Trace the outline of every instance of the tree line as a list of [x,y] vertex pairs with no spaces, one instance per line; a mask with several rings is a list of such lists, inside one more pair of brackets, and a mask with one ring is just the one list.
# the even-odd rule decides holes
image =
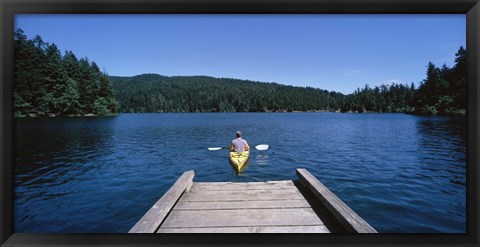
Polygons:
[[145,74],[132,77],[123,77],[111,76],[110,78],[117,93],[121,112],[274,112],[313,111],[350,112],[410,112],[414,109],[407,103],[412,100],[416,90],[413,85],[409,86],[400,84],[384,85],[371,88],[367,85],[362,89],[358,89],[350,95],[345,95],[341,93],[308,87],[300,87],[288,86],[275,83],[266,83],[226,78],[216,78],[204,76],[196,76],[170,77],[154,74]]
[[85,58],[78,59],[72,51],[66,51],[63,56],[55,44],[45,43],[39,35],[29,40],[21,29],[16,29],[14,36],[15,55],[14,72],[14,105],[16,117],[29,116],[64,116],[109,115],[125,112],[137,113],[144,112],[282,112],[305,111],[358,112],[397,112],[421,114],[453,114],[464,115],[466,110],[466,51],[462,46],[455,55],[455,65],[451,69],[444,64],[440,69],[430,62],[427,66],[426,79],[422,81],[417,89],[414,84],[394,84],[376,86],[372,88],[368,84],[347,95],[337,92],[309,87],[299,87],[245,80],[226,78],[217,78],[205,76],[165,76],[154,74],[146,74],[130,77],[108,76],[105,72],[101,72],[97,64]]
[[119,103],[121,112],[263,112],[322,111],[341,112],[393,112],[423,114],[451,114],[464,115],[466,110],[465,92],[466,84],[466,50],[461,46],[456,54],[454,67],[450,68],[445,65],[438,69],[431,61],[427,66],[426,79],[422,81],[417,89],[412,81],[410,85],[393,83],[389,85],[382,85],[371,88],[368,84],[351,94],[345,95],[341,93],[309,87],[297,87],[278,84],[226,78],[216,78],[205,76],[176,76],[170,77],[154,74],[146,74],[130,77],[110,76]]
[[466,111],[466,50],[461,46],[455,55],[455,64],[451,69],[444,64],[441,68],[436,67],[431,61],[427,64],[426,78],[420,84],[417,90],[412,82],[410,88],[406,85],[391,85],[389,88],[384,85],[372,89],[366,85],[362,90],[358,89],[352,94],[347,96],[346,104],[342,106],[342,111],[350,111],[363,112],[367,111],[380,112],[397,112],[432,115],[465,115]]
[[120,112],[251,112],[284,111],[333,110],[337,104],[337,100],[344,95],[319,89],[288,86],[273,83],[263,83],[246,80],[223,78],[216,78],[204,76],[180,76],[168,77],[155,74],[145,74],[132,77],[120,77],[114,76],[110,77],[120,103]]
[[79,59],[70,51],[66,51],[63,56],[55,44],[46,42],[38,35],[29,40],[21,29],[17,29],[14,34],[14,111],[15,117],[32,116],[62,116],[109,115],[118,114],[118,104],[111,83],[107,74],[101,71],[95,62],[90,62],[87,57]]
[[402,113],[408,113],[413,112],[415,108],[411,104],[415,96],[416,90],[413,82],[410,86],[402,84],[396,84],[394,83],[388,86],[383,84],[372,88],[367,84],[362,89],[358,88],[355,92],[347,96],[344,102],[340,106],[341,112],[356,112],[360,113],[367,112],[378,112],[382,113],[384,112],[389,113],[393,112]]
[[455,53],[455,65],[451,69],[444,64],[441,68],[436,67],[433,63],[429,62],[427,66],[426,78],[421,84],[412,103],[415,108],[415,113],[432,114],[457,114],[464,115],[466,112],[466,50],[462,47]]
[[413,108],[407,103],[412,100],[415,90],[414,86],[408,86],[400,84],[384,85],[371,88],[367,85],[362,89],[358,89],[350,95],[309,87],[300,87],[288,86],[275,83],[264,83],[245,80],[199,76],[168,77],[155,74],[145,74],[132,77],[124,77],[110,76],[117,95],[121,112],[255,112],[281,112],[304,111],[355,112],[410,112]]

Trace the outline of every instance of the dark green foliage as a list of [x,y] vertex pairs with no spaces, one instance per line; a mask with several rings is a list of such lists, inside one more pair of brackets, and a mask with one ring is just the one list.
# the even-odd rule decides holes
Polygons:
[[462,46],[456,54],[456,64],[453,69],[443,65],[441,69],[436,67],[433,63],[428,63],[426,77],[417,90],[412,82],[410,85],[394,84],[377,86],[371,89],[367,84],[363,89],[358,88],[354,93],[347,95],[309,87],[299,87],[287,86],[274,83],[265,83],[243,80],[202,76],[182,76],[169,77],[153,74],[147,74],[131,77],[110,77],[116,92],[121,112],[246,112],[309,111],[370,112],[396,112],[426,114],[465,114],[466,50]]
[[90,63],[87,58],[78,60],[72,52],[68,50],[63,57],[56,45],[44,42],[39,35],[29,40],[21,29],[17,29],[14,36],[15,40],[14,85],[14,97],[15,117],[21,117],[29,115],[44,116],[67,116],[91,114],[100,115],[109,115],[116,114],[118,107],[111,84],[106,74],[101,72],[95,63]]
[[217,78],[202,76],[167,77],[154,74],[146,74],[133,77],[110,77],[117,95],[121,112],[255,112],[278,111],[335,110],[334,105],[335,97],[330,95],[328,91],[310,88],[306,88],[285,86],[273,83],[262,83],[250,81],[225,78]]
[[436,67],[432,62],[428,64],[426,73],[427,77],[421,84],[416,94],[413,104],[415,113],[422,114],[465,114],[466,110],[466,50],[461,46],[456,54],[455,62],[457,62],[453,68],[449,68],[444,64],[441,69]]
[[264,83],[245,80],[199,76],[169,77],[153,74],[146,74],[133,77],[110,77],[117,95],[121,112],[220,112],[313,111],[368,112],[395,112],[429,114],[465,114],[466,50],[462,46],[456,54],[455,67],[450,69],[444,64],[440,70],[432,62],[427,65],[427,77],[417,90],[412,82],[410,86],[399,84],[383,85],[370,88],[367,84],[363,89],[358,88],[354,93],[347,95],[309,87],[299,87],[287,86],[274,83]]
[[340,93],[307,87],[299,87],[287,86],[274,83],[265,83],[243,80],[202,76],[169,77],[153,74],[145,74],[133,77],[120,77],[112,76],[111,80],[115,89],[121,112],[242,112],[315,111],[369,112],[407,112],[411,110],[407,103],[413,99],[415,88],[404,85],[396,85],[376,87],[372,89],[367,86],[362,90],[358,89],[355,93],[347,96]]
[[33,115],[43,116],[50,115],[110,115],[119,112],[286,112],[299,111],[365,112],[396,112],[430,114],[465,114],[466,70],[466,50],[461,46],[456,54],[455,67],[449,68],[445,65],[438,69],[433,63],[428,63],[426,77],[417,90],[412,82],[411,86],[399,84],[382,85],[372,88],[367,85],[348,95],[310,87],[298,87],[226,78],[216,78],[205,76],[180,76],[168,77],[155,74],[147,74],[131,77],[108,76],[105,72],[101,72],[97,64],[85,58],[78,59],[71,51],[66,51],[63,57],[55,44],[45,43],[40,36],[28,39],[20,28],[15,32],[14,95],[15,117]]
[[352,94],[348,95],[341,105],[341,111],[344,112],[360,112],[358,113],[367,112],[411,112],[412,108],[409,104],[412,100],[414,96],[415,90],[413,82],[411,86],[393,83],[389,86],[385,85],[377,86],[374,88],[370,88],[367,84],[362,90],[358,89]]

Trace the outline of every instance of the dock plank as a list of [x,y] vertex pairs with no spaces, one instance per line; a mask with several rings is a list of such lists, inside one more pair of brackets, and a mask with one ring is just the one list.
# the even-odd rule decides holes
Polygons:
[[147,232],[170,233],[300,233],[359,232],[376,232],[373,228],[322,184],[312,175],[304,169],[297,169],[298,181],[286,180],[278,181],[256,182],[193,182],[194,171],[185,172],[177,181],[137,223],[129,232],[134,233]]
[[310,189],[314,194],[321,202],[345,228],[349,231],[357,233],[377,233],[377,231],[372,227],[362,218],[317,179],[310,173],[305,169],[297,169],[297,174],[302,184],[306,187]]
[[297,199],[295,200],[287,199],[284,200],[280,200],[250,201],[209,201],[205,202],[201,201],[190,201],[180,200],[175,207],[175,210],[203,210],[222,209],[226,210],[237,209],[250,209],[257,208],[261,209],[274,208],[308,208],[312,206],[305,200]]
[[259,182],[246,182],[242,183],[228,182],[223,182],[201,183],[196,183],[192,190],[197,191],[209,191],[207,190],[216,191],[222,191],[233,190],[237,191],[242,190],[273,190],[290,189],[294,189],[296,188],[292,180],[287,180],[285,181]]
[[155,232],[173,207],[178,199],[179,199],[186,189],[193,183],[194,171],[188,171],[183,173],[170,189],[160,198],[140,220],[130,229],[129,233],[150,233]]
[[233,227],[256,226],[323,226],[323,223],[311,208],[291,208],[289,209],[248,209],[226,210],[211,210],[201,211],[179,210],[173,210],[169,216],[162,225],[161,228],[172,228],[205,227]]
[[184,228],[160,228],[156,233],[330,233],[327,227],[320,225],[314,226],[280,226],[248,227],[212,227],[196,228],[192,227]]
[[253,190],[231,191],[195,191],[193,185],[191,192],[187,195],[183,196],[179,201],[244,201],[273,200],[294,199],[304,199],[303,195],[296,189],[268,190]]

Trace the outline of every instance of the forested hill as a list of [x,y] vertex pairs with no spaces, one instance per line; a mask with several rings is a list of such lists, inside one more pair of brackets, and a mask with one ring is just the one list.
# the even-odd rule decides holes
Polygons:
[[113,115],[117,113],[117,102],[111,84],[106,73],[101,72],[97,64],[85,58],[78,59],[73,52],[67,50],[63,56],[55,44],[46,42],[38,35],[29,40],[21,29],[16,29],[14,36],[14,101],[15,117],[36,116],[74,116],[97,115]]
[[124,77],[110,76],[120,107],[120,112],[255,112],[278,111],[333,111],[338,110],[338,106],[345,98],[343,94],[307,87],[297,87],[281,85],[276,83],[264,83],[244,80],[203,76],[180,76],[168,77],[155,74],[145,74],[132,77]]
[[414,85],[394,84],[376,86],[372,88],[367,85],[348,95],[310,87],[297,87],[271,83],[225,78],[217,78],[205,76],[174,76],[170,77],[153,74],[146,74],[130,77],[108,76],[105,72],[101,72],[97,64],[85,58],[78,59],[72,51],[66,51],[63,56],[55,44],[46,42],[38,35],[29,40],[21,29],[16,29],[14,36],[14,103],[15,117],[36,116],[74,116],[97,115],[114,115],[118,112],[246,112],[311,111],[356,112],[399,112],[429,114],[455,114],[464,115],[466,110],[466,51],[462,46],[455,55],[455,65],[451,68],[444,65],[440,68],[431,63],[426,64],[426,76],[417,90]]
[[130,77],[109,76],[122,112],[247,112],[310,111],[361,112],[398,112],[422,114],[449,114],[464,115],[466,107],[465,103],[466,75],[466,50],[461,46],[456,54],[454,67],[450,68],[445,65],[439,68],[432,63],[427,63],[426,78],[420,84],[417,90],[413,84],[397,84],[383,85],[372,87],[367,85],[348,95],[310,87],[297,87],[278,84],[226,78],[217,78],[205,76],[177,76],[169,77],[156,74],[146,74]]
[[357,89],[355,93],[348,95],[310,87],[297,87],[278,84],[226,78],[217,78],[205,76],[178,76],[170,77],[153,74],[144,74],[132,77],[120,77],[114,76],[110,77],[120,105],[120,112],[238,112],[319,111],[352,112],[408,112],[413,109],[407,104],[413,99],[415,89],[409,86],[396,84],[372,88],[366,86],[362,89]]

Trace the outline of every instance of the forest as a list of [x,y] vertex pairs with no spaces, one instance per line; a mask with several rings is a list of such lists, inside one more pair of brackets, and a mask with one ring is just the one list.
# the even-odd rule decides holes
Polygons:
[[357,89],[353,94],[347,95],[336,92],[307,87],[300,87],[288,86],[275,83],[267,83],[225,78],[216,78],[203,76],[169,77],[153,74],[145,74],[132,77],[110,77],[120,103],[120,112],[282,112],[305,111],[356,112],[409,112],[413,110],[408,103],[413,100],[415,89],[406,85],[394,84],[388,86],[384,85],[372,89],[367,85],[362,89]]
[[456,54],[454,67],[450,68],[445,65],[438,69],[431,61],[427,66],[426,77],[416,89],[413,82],[409,85],[399,84],[382,85],[371,88],[368,84],[349,95],[310,87],[297,87],[278,84],[226,78],[216,78],[205,76],[174,76],[170,77],[154,74],[146,74],[130,77],[110,76],[120,107],[120,112],[271,112],[314,111],[347,112],[361,113],[366,112],[394,112],[435,115],[464,115],[466,110],[465,92],[466,82],[466,50],[461,46]]
[[63,56],[55,44],[46,42],[38,35],[28,40],[22,29],[17,29],[14,34],[14,111],[15,117],[36,116],[105,116],[118,114],[118,105],[111,82],[107,74],[101,71],[95,62],[90,62],[87,57],[79,59],[70,51],[66,51]]
[[455,64],[451,69],[445,65],[438,67],[431,62],[426,65],[426,76],[417,89],[412,81],[411,85],[395,83],[371,87],[367,84],[348,95],[332,91],[309,87],[299,87],[255,81],[226,78],[217,78],[206,76],[164,76],[156,74],[144,74],[131,77],[110,76],[100,70],[97,64],[85,58],[78,59],[72,51],[66,51],[63,56],[54,43],[47,43],[38,35],[29,40],[21,29],[16,29],[14,36],[14,107],[15,117],[36,116],[106,116],[121,113],[165,112],[284,112],[307,111],[350,112],[356,113],[373,112],[393,112],[435,115],[466,115],[466,50],[461,46],[455,55]]
[[427,63],[426,77],[416,90],[413,83],[408,87],[401,85],[392,85],[389,87],[382,85],[373,89],[366,86],[362,89],[357,89],[354,93],[347,96],[346,104],[342,105],[342,111],[367,112],[398,112],[429,115],[466,115],[466,50],[461,46],[455,54],[455,64],[452,69],[443,64],[441,68],[437,67],[431,62]]
[[145,74],[132,77],[110,77],[120,103],[120,112],[256,112],[279,111],[300,111],[334,109],[338,104],[337,100],[342,99],[343,95],[318,89],[287,86],[274,83],[263,83],[251,81],[225,78],[216,78],[204,76],[179,76],[169,77],[153,74]]

